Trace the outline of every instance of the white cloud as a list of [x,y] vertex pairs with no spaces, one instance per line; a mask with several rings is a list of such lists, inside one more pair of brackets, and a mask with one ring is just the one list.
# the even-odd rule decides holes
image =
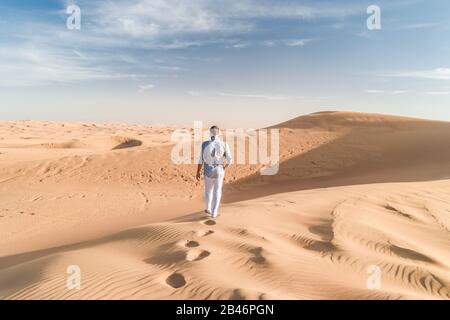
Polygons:
[[[6,28],[0,29],[0,36],[9,39],[9,46],[2,43],[0,59],[1,85],[32,85],[41,83],[123,78],[144,76],[124,71],[127,65],[131,65],[135,56],[132,52],[125,62],[121,60],[119,50],[146,49],[175,50],[208,45],[223,45],[237,49],[246,47],[252,44],[252,40],[229,40],[243,35],[247,36],[258,28],[260,19],[299,19],[338,18],[357,13],[356,6],[339,6],[311,4],[305,5],[296,3],[264,0],[219,1],[203,0],[190,1],[182,0],[99,0],[95,1],[77,0],[77,5],[81,8],[82,20],[82,28],[78,31],[70,31],[65,28],[64,20],[67,16],[64,9],[72,0],[61,0],[61,9],[57,13],[63,19],[57,24],[46,16],[20,21],[10,20],[3,24]],[[139,72],[152,69],[150,61],[139,61]],[[301,39],[296,42],[289,42],[290,45],[304,45]],[[5,59],[6,52],[16,53]],[[153,70],[169,72],[153,66]],[[113,50],[117,57],[112,57]]]
[[151,90],[155,88],[155,85],[153,84],[145,84],[143,85],[139,85],[139,89],[138,91],[139,93],[143,93],[149,90]]
[[435,96],[450,95],[450,91],[431,91],[423,93],[426,95]]
[[84,1],[79,5],[94,14],[97,27],[101,27],[100,31],[107,34],[122,36],[129,36],[143,38],[159,38],[163,36],[174,36],[182,34],[213,32],[248,32],[251,28],[246,22],[240,21],[233,21],[236,23],[231,23],[220,9],[218,5],[214,5],[208,1],[159,0],[109,1],[100,0],[95,2],[89,1]]
[[79,0],[78,4],[82,9],[82,13],[86,13],[86,18],[92,25],[88,27],[90,32],[115,36],[130,36],[135,38],[160,40],[164,38],[185,35],[215,33],[247,33],[257,29],[257,19],[297,19],[307,20],[325,18],[335,18],[339,19],[351,15],[360,14],[362,6],[355,5],[307,4],[309,5],[290,2],[259,0],[221,1],[201,0],[192,1],[178,0],[118,0],[113,2],[108,0],[99,0],[95,1]]
[[152,47],[156,48],[165,49],[180,49],[197,46],[201,46],[205,43],[198,41],[185,41],[177,39],[173,40],[172,42],[156,44]]
[[[178,0],[99,0],[95,1],[77,0],[77,5],[81,7],[82,21],[82,29],[78,31],[70,31],[65,28],[64,20],[66,16],[64,8],[72,0],[61,0],[62,6],[58,13],[63,18],[56,24],[46,16],[29,20],[16,21],[12,19],[3,24],[6,28],[0,29],[0,37],[5,37],[11,43],[0,47],[0,71],[2,75],[0,85],[32,85],[53,82],[64,82],[126,78],[143,78],[148,71],[175,74],[181,70],[169,64],[165,70],[148,61],[134,61],[139,56],[129,49],[150,49],[171,50],[218,44],[238,49],[260,42],[249,39],[249,34],[259,28],[261,19],[274,19],[307,20],[325,18],[341,19],[343,17],[360,13],[361,6],[320,4],[315,3],[301,4],[289,1],[250,0],[230,1],[198,0],[194,1]],[[291,46],[302,46],[311,40],[305,39],[277,40],[273,43]],[[121,50],[126,51],[128,56],[121,58]],[[137,70],[135,74],[126,70]],[[240,40],[230,40],[231,36]],[[265,45],[271,45],[271,39]],[[5,58],[6,53],[13,53]],[[127,67],[133,64],[135,68]]]
[[257,43],[259,44],[266,47],[273,47],[281,45],[292,47],[301,47],[313,41],[316,41],[316,39],[295,39],[277,40],[269,39]]
[[395,95],[404,94],[409,92],[406,90],[394,90],[389,92],[391,93],[389,94]]
[[406,90],[382,90],[374,89],[370,89],[365,91],[367,92],[365,93],[374,94],[381,94],[398,95],[408,93],[408,91]]
[[245,42],[232,40],[230,41],[225,41],[226,46],[224,47],[228,48],[241,49],[246,48],[250,46],[250,44],[249,42]]
[[273,95],[253,94],[243,94],[227,93],[219,92],[218,95],[227,97],[244,98],[253,98],[258,99],[273,100],[271,101],[278,100],[289,100],[290,98],[286,96],[282,95]]
[[435,27],[441,25],[438,23],[417,23],[413,24],[410,24],[403,27],[401,29],[411,30],[416,29],[422,29]]
[[156,24],[152,23],[148,23],[144,24],[141,23],[136,20],[129,18],[120,18],[120,16],[117,20],[118,24],[122,29],[125,33],[131,36],[136,37],[149,35],[150,36],[157,36],[160,32],[160,26]]
[[310,39],[295,39],[293,40],[286,40],[285,43],[288,46],[294,46],[292,47],[299,46],[303,46],[312,41],[314,40]]
[[446,68],[443,67],[430,70],[423,70],[413,71],[403,72],[399,72],[388,74],[388,76],[402,77],[415,78],[427,79],[442,80],[450,80],[450,68]]
[[30,45],[9,45],[0,47],[0,73],[2,76],[0,79],[0,86],[29,86],[41,84],[58,83],[92,80],[100,80],[126,78],[138,78],[140,75],[116,72],[100,66],[93,66],[85,63],[85,57],[76,52],[72,51],[59,50],[51,47],[38,47]]

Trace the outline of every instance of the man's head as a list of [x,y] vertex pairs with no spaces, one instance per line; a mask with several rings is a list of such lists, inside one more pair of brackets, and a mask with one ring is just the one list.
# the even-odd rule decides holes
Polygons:
[[212,137],[215,137],[219,135],[220,131],[218,126],[214,125],[215,126],[212,126],[209,130]]

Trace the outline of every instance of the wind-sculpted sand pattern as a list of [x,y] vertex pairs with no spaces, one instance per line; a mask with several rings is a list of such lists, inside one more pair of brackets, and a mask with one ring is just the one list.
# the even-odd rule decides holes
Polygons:
[[[450,181],[434,183],[387,184],[382,188],[372,185],[333,188],[314,192],[297,192],[283,194],[227,205],[217,220],[209,220],[199,213],[162,223],[157,223],[127,230],[102,239],[81,244],[68,250],[62,249],[56,252],[0,270],[0,298],[5,299],[252,299],[450,299],[450,241],[449,204],[446,192],[450,186]],[[81,269],[81,290],[68,290],[66,286],[66,269],[68,265],[78,265]],[[373,264],[382,270],[380,290],[370,290],[367,286],[367,268]],[[320,200],[322,208],[313,205]]]

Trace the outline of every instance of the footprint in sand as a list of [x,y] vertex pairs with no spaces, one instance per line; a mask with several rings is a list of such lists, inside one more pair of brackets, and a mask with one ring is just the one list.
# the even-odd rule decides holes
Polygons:
[[198,261],[203,259],[209,256],[211,254],[208,251],[200,249],[194,249],[190,251],[189,251],[186,256],[186,260],[191,261]]
[[201,230],[197,232],[197,235],[201,237],[207,236],[212,234],[215,232],[211,230]]
[[173,288],[179,288],[183,287],[186,283],[186,281],[183,275],[179,273],[174,273],[172,274],[166,278],[166,284],[167,284]]
[[249,260],[257,264],[264,264],[266,261],[265,257],[262,255],[263,249],[262,247],[255,247],[257,248],[250,249],[249,251],[253,256]]
[[207,220],[203,222],[203,224],[211,226],[216,224],[217,223],[213,220]]
[[200,244],[196,241],[188,241],[185,243],[185,247],[190,248],[198,247]]

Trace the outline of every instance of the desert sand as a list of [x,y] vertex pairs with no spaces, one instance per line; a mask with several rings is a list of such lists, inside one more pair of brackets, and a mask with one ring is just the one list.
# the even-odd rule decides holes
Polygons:
[[[296,118],[272,127],[280,129],[280,172],[274,176],[260,176],[258,165],[235,165],[228,169],[220,217],[213,221],[203,215],[203,185],[195,180],[195,165],[176,165],[171,162],[170,154],[173,144],[169,138],[175,127],[134,125],[21,121],[0,123],[0,299],[450,299],[450,123],[394,116],[348,112],[322,112]],[[67,267],[78,265],[81,271],[81,288],[69,290],[67,286]],[[372,265],[381,269],[380,288],[367,287],[368,270]]]

